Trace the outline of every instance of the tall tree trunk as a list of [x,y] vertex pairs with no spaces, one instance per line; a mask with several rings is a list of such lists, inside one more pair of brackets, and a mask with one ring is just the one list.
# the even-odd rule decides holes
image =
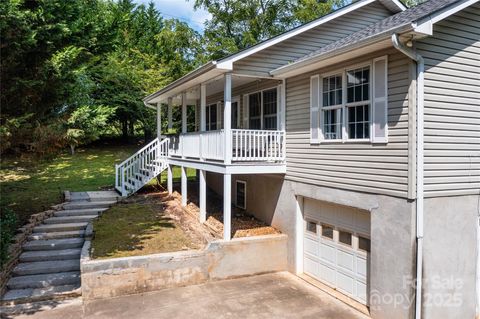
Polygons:
[[75,153],[75,145],[74,144],[70,144],[71,155],[74,155]]
[[128,140],[128,128],[127,121],[125,120],[123,120],[121,126],[122,124],[122,137],[124,141]]
[[134,121],[132,120],[133,121],[129,121],[129,134],[132,138],[133,137],[135,136],[134,131]]

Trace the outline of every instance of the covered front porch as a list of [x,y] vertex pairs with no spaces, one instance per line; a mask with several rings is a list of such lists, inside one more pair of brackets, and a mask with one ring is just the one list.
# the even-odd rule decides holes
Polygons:
[[[172,166],[179,166],[181,170],[181,185],[182,205],[187,206],[187,168],[197,169],[199,192],[200,222],[205,222],[207,216],[206,205],[207,172],[220,173],[223,177],[223,203],[224,239],[229,240],[231,235],[232,174],[282,174],[286,173],[285,154],[285,98],[283,82],[269,78],[236,75],[230,72],[215,74],[207,78],[196,77],[186,82],[158,92],[148,100],[147,106],[155,107],[157,114],[157,133],[159,140],[168,140],[167,173],[168,192],[172,192]],[[181,107],[181,126],[174,129],[173,109]],[[162,115],[167,117],[168,127],[162,131]]]

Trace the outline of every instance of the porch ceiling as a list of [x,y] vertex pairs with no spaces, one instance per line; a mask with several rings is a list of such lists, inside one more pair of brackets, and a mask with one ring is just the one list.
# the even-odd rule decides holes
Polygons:
[[[207,96],[213,95],[224,91],[224,78],[223,73],[219,74],[216,72],[209,72],[206,74],[193,79],[169,91],[148,100],[148,104],[154,105],[159,102],[164,103],[168,103],[168,98],[172,97],[172,105],[182,105],[182,92],[187,92],[187,104],[195,104],[198,99],[200,99],[200,84],[205,82]],[[232,75],[232,90],[246,84],[258,81],[258,78],[248,77],[236,75]],[[207,74],[209,76],[206,80]]]

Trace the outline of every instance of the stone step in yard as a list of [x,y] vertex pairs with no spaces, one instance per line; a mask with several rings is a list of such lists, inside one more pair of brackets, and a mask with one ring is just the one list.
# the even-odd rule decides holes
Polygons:
[[81,296],[80,283],[74,285],[54,286],[46,288],[38,288],[18,289],[14,289],[8,290],[2,298],[2,302],[5,304],[12,304],[27,303],[60,298]]
[[110,207],[118,201],[102,201],[94,202],[84,201],[80,201],[78,202],[73,202],[63,205],[64,210],[77,209],[100,208],[108,208]]
[[76,216],[58,217],[53,217],[49,218],[44,221],[45,224],[58,224],[75,223],[88,222],[93,219],[99,216],[97,215],[84,215],[80,216]]
[[97,208],[99,209],[94,208],[90,208],[88,209],[78,209],[64,210],[58,211],[54,213],[54,216],[61,217],[74,216],[93,215],[97,215],[108,209],[109,208]]
[[20,262],[26,262],[47,261],[60,260],[79,259],[81,252],[81,248],[76,248],[74,249],[54,250],[32,251],[26,251],[21,254],[19,258]]
[[80,271],[74,271],[72,272],[60,272],[47,274],[33,275],[29,275],[14,277],[10,279],[7,283],[7,287],[10,289],[17,289],[40,288],[46,288],[54,286],[76,285],[80,284]]
[[33,233],[57,232],[68,231],[80,230],[84,230],[86,227],[88,223],[86,222],[82,222],[80,223],[76,223],[54,224],[44,224],[37,226],[33,229]]
[[38,233],[34,233],[28,237],[28,240],[40,240],[59,239],[71,238],[80,237],[84,237],[85,231],[83,230],[72,230],[74,231],[53,232]]
[[68,193],[69,201],[63,204],[63,210],[55,212],[53,217],[44,220],[42,224],[35,227],[25,243],[17,265],[12,271],[11,276],[7,283],[7,290],[1,299],[1,303],[6,306],[40,301],[61,299],[73,296],[80,296],[81,289],[80,262],[81,249],[85,240],[85,231],[88,223],[99,216],[104,211],[117,202],[120,195],[111,191],[100,191],[98,192],[90,192]]
[[30,262],[26,262],[18,264],[13,270],[13,274],[19,276],[32,275],[53,273],[75,271],[80,271],[80,259],[71,259],[69,260],[58,260],[50,261]]
[[60,250],[74,248],[81,248],[84,242],[84,238],[69,238],[65,239],[61,239],[41,240],[36,240],[28,241],[23,247],[24,251],[29,251],[36,250],[34,251],[45,250]]

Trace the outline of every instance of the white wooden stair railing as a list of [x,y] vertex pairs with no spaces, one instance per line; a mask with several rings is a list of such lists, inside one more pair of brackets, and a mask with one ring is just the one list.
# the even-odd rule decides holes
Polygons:
[[115,187],[123,196],[127,196],[133,194],[151,180],[157,176],[167,168],[167,160],[169,149],[169,139],[160,140],[156,138],[120,164],[115,165],[116,174]]

